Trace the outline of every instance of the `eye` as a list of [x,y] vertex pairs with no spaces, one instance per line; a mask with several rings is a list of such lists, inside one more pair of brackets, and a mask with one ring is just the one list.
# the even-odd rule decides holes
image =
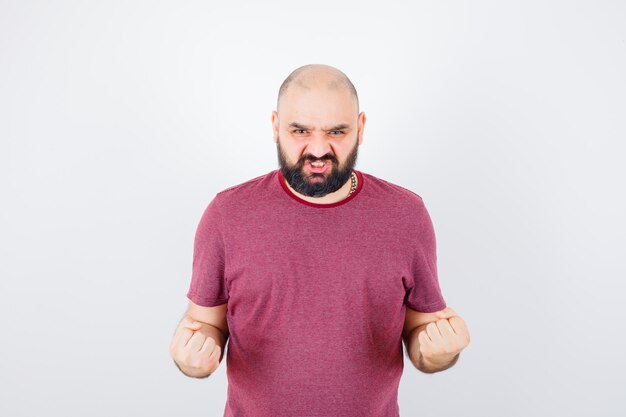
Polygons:
[[299,132],[303,132],[304,134],[305,130],[301,129],[297,129],[292,131],[295,133],[300,134]]
[[334,130],[336,131],[331,131],[331,133],[336,132],[338,133],[336,134],[342,134],[345,132],[338,130]]

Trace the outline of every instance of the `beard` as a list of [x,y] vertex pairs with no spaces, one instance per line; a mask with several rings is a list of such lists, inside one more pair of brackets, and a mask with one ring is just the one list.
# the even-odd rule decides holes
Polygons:
[[[327,154],[319,158],[309,154],[303,155],[295,165],[289,165],[280,144],[280,137],[278,137],[277,147],[278,159],[279,165],[284,178],[291,187],[297,192],[306,196],[313,197],[322,197],[341,188],[350,178],[358,156],[358,137],[343,166],[339,167],[339,162],[334,155]],[[304,172],[304,166],[307,161],[326,161],[332,165],[321,173],[311,173],[307,176]]]

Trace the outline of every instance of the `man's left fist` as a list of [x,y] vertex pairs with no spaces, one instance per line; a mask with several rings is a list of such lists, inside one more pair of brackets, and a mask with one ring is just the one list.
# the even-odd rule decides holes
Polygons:
[[446,307],[443,311],[437,312],[438,320],[427,324],[418,334],[419,348],[423,361],[427,364],[435,367],[440,366],[444,366],[452,361],[456,355],[460,353],[470,342],[470,336],[466,325],[463,319],[459,316],[450,308]]

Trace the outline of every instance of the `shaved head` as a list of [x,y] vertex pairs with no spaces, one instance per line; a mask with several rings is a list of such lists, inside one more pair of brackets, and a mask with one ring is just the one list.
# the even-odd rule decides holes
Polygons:
[[351,186],[351,180],[365,121],[365,114],[359,111],[358,95],[352,83],[342,71],[329,65],[317,64],[308,64],[295,69],[282,83],[278,95],[277,110],[272,112],[272,122],[280,169],[286,182],[294,191],[304,197],[323,198],[331,202],[336,201],[338,195],[346,196]]
[[279,90],[277,105],[277,111],[280,111],[281,98],[291,91],[298,90],[301,92],[319,88],[333,90],[337,90],[346,89],[354,98],[358,115],[359,109],[358,96],[355,87],[349,79],[343,72],[336,68],[328,65],[320,64],[308,64],[295,69],[283,82]]

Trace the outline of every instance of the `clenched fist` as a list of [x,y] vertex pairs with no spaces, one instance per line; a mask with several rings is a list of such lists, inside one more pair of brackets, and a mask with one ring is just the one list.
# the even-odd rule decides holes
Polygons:
[[170,345],[170,355],[179,367],[182,372],[189,376],[198,378],[208,376],[216,370],[220,363],[222,350],[220,346],[224,346],[224,337],[220,330],[207,324],[195,321],[186,315],[181,321],[176,330]]
[[444,366],[452,361],[470,342],[470,336],[465,321],[450,308],[448,307],[437,313],[438,320],[425,325],[423,330],[418,333],[419,349],[423,362],[434,367]]

